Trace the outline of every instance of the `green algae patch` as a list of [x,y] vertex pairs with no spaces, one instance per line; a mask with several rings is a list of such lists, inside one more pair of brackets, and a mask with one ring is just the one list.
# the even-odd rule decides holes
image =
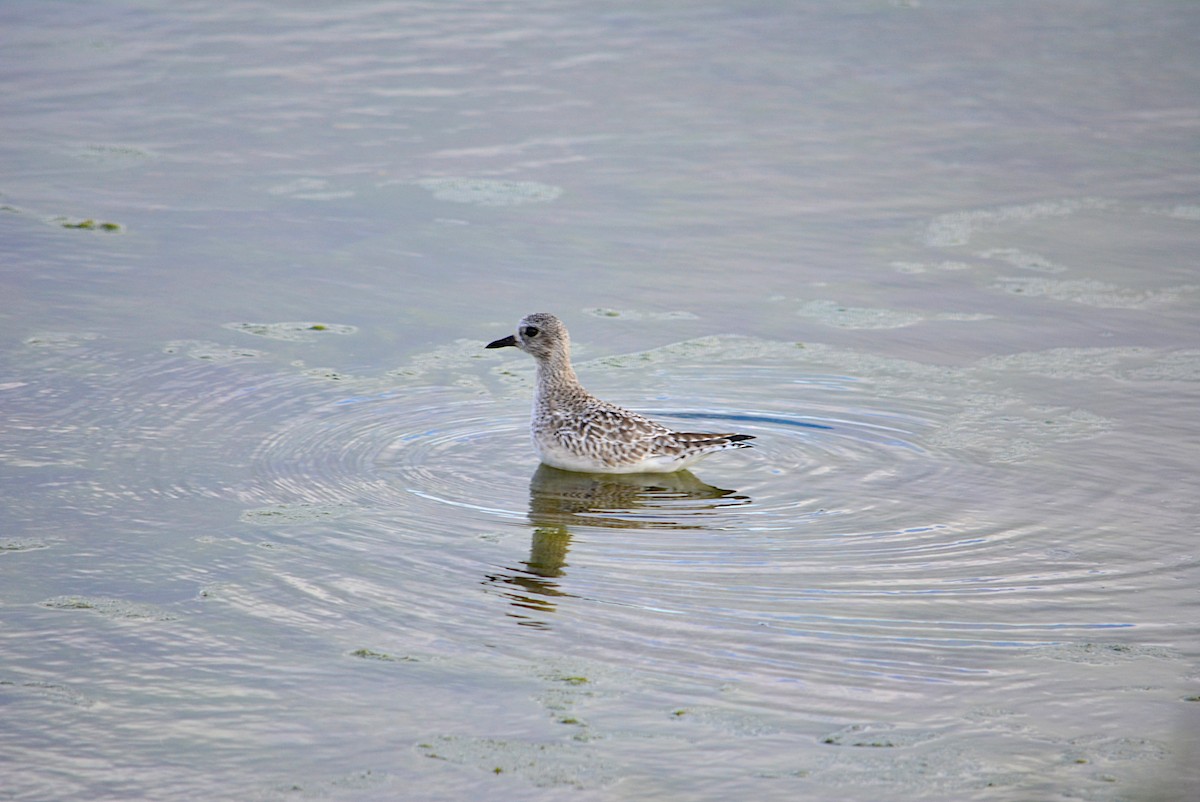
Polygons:
[[303,371],[303,375],[316,379],[337,382],[351,381],[354,377],[350,374],[344,373],[331,368],[315,368]]
[[107,618],[166,621],[175,620],[175,616],[153,605],[106,597],[59,596],[41,601],[41,606],[54,610],[71,611],[89,611]]
[[51,702],[78,707],[91,707],[95,704],[95,700],[71,688],[53,683],[42,681],[31,681],[17,682],[9,680],[0,680],[0,688],[9,688],[21,693],[39,697]]
[[351,656],[364,659],[392,662],[398,659],[385,653],[378,652],[365,648],[361,648],[355,650],[350,653]]
[[883,308],[863,308],[846,306],[830,300],[814,300],[802,303],[796,311],[799,316],[813,319],[825,325],[846,329],[861,329],[866,330],[903,328],[927,321],[979,321],[991,319],[990,315],[982,314],[913,312]]
[[263,351],[247,348],[228,347],[214,342],[189,340],[174,340],[165,344],[162,350],[164,354],[179,354],[202,361],[225,362],[247,359],[261,358],[266,355]]
[[350,513],[350,509],[341,505],[326,505],[302,503],[298,504],[279,504],[269,507],[246,510],[240,515],[239,520],[246,523],[265,525],[281,525],[309,523],[313,521],[341,517]]
[[828,745],[867,748],[890,748],[907,747],[932,739],[933,733],[898,729],[888,724],[859,724],[849,726],[822,738],[820,742]]
[[619,776],[615,767],[598,757],[593,750],[573,739],[564,743],[528,741],[516,739],[443,735],[417,742],[416,749],[424,757],[470,768],[491,775],[511,775],[522,779],[537,788],[558,788],[582,790],[599,789],[616,782]]
[[384,662],[401,662],[405,663],[420,662],[419,658],[406,655],[397,656],[381,652],[366,648],[359,648],[349,653],[349,656],[355,657],[361,659],[372,660]]
[[1180,654],[1168,648],[1150,645],[1115,643],[1098,643],[1087,642],[1058,644],[1036,648],[1031,652],[1032,656],[1038,658],[1092,665],[1112,665],[1144,659],[1182,660]]
[[99,338],[98,334],[87,332],[74,332],[48,331],[38,333],[25,338],[22,342],[27,346],[34,348],[65,349],[74,348]]
[[80,220],[74,220],[64,217],[58,217],[53,220],[63,228],[114,233],[125,230],[121,224],[103,221],[98,221],[91,218],[87,218]]
[[29,541],[8,540],[4,541],[0,541],[0,554],[44,549],[48,547],[46,543],[38,541]]
[[559,681],[571,685],[581,685],[588,684],[589,680],[585,677],[579,676],[564,676],[555,678]]
[[316,337],[328,334],[349,335],[357,333],[357,327],[351,325],[307,321],[303,322],[282,322],[270,323],[248,322],[234,322],[223,324],[223,328],[269,339],[297,342],[310,341]]
[[47,600],[42,603],[42,605],[53,609],[70,610],[83,609],[85,610],[96,609],[97,605],[94,603],[85,599],[74,597],[62,597],[54,599]]

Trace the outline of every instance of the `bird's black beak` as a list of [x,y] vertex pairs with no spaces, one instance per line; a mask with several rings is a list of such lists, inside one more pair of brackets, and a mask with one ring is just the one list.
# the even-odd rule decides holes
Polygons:
[[517,342],[514,335],[509,335],[509,336],[496,340],[486,345],[485,348],[491,349],[511,346],[516,348]]

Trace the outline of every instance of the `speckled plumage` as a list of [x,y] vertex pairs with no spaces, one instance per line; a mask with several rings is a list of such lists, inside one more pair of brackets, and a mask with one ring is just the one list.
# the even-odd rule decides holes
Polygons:
[[517,333],[488,344],[487,348],[514,346],[533,356],[537,362],[537,382],[531,427],[534,446],[543,463],[563,470],[598,473],[663,473],[683,470],[709,454],[724,449],[749,447],[750,435],[726,433],[695,433],[675,432],[645,417],[594,397],[582,387],[570,363],[570,339],[566,328],[558,318],[548,313],[534,313],[520,320]]

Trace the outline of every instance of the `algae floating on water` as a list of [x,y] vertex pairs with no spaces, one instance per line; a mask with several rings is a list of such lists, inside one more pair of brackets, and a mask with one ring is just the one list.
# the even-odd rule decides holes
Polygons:
[[119,619],[132,619],[162,621],[174,620],[176,616],[154,605],[114,598],[102,597],[90,597],[72,595],[53,597],[39,602],[41,606],[49,609],[67,611],[91,611],[108,618]]
[[75,221],[65,217],[58,217],[53,220],[64,228],[94,231],[113,232],[119,232],[123,230],[123,226],[117,223],[102,221],[97,221],[91,218]]
[[360,648],[350,652],[350,656],[366,659],[370,659],[384,661],[393,661],[396,659],[390,655],[365,648]]
[[578,676],[565,676],[556,678],[559,681],[571,685],[581,685],[586,684],[590,681],[586,677]]
[[309,341],[315,337],[328,334],[349,335],[357,333],[357,327],[350,325],[307,321],[297,322],[285,321],[272,323],[246,322],[233,322],[222,324],[224,328],[252,335],[276,340],[298,342]]

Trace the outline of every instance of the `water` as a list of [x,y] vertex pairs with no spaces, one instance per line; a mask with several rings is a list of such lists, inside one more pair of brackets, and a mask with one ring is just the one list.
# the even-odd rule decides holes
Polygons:
[[[1059,3],[1022,11],[993,3],[685,4],[248,4],[7,4],[2,17],[0,442],[4,527],[0,535],[0,799],[561,799],[1185,799],[1194,787],[1200,693],[1197,524],[1200,188],[1196,179],[1200,11],[1184,3]],[[532,361],[481,347],[536,310],[556,312],[571,326],[580,376],[593,392],[678,426],[754,433],[756,449],[716,455],[688,475],[596,478],[537,468],[526,438]]]

